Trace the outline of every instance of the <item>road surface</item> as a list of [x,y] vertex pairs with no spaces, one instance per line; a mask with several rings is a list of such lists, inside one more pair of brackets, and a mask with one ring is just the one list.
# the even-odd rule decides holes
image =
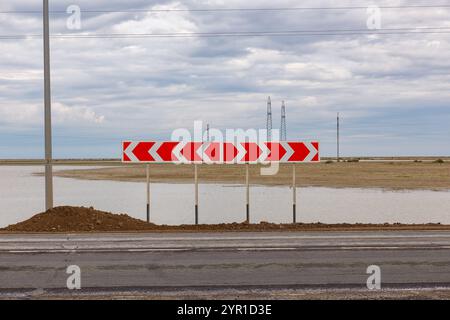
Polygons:
[[126,234],[44,235],[12,235],[0,234],[0,295],[63,294],[68,292],[66,286],[68,265],[80,266],[82,292],[93,294],[97,292],[133,292],[156,291],[174,292],[186,290],[274,290],[343,289],[366,290],[367,267],[374,264],[381,268],[382,288],[407,288],[433,290],[450,288],[450,232],[304,232],[272,233],[174,233]]

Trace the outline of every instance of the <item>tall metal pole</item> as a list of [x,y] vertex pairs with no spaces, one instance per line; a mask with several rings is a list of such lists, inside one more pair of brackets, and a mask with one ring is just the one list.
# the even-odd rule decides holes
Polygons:
[[249,165],[247,162],[246,167],[246,222],[249,223],[250,223],[250,199],[249,180]]
[[340,162],[340,115],[341,114],[337,113],[337,162]]
[[44,100],[45,110],[44,114],[45,120],[45,196],[46,210],[53,209],[53,183],[52,160],[52,143],[51,120],[51,103],[50,70],[50,49],[49,26],[49,7],[48,0],[43,0],[43,30],[44,38],[43,36],[44,44]]
[[147,222],[150,222],[150,167],[147,163],[146,169],[146,173],[147,197],[146,213],[147,217]]
[[297,203],[296,194],[296,166],[294,162],[293,167],[292,187],[293,189],[293,223],[295,224],[297,220],[296,217],[296,201]]
[[195,189],[195,224],[197,225],[199,224],[198,209],[199,200],[198,193],[198,168],[196,163],[194,166],[194,171]]

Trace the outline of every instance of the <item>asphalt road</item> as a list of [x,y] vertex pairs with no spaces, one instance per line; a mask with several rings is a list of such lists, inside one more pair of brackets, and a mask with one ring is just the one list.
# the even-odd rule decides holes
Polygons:
[[377,264],[381,269],[382,288],[450,288],[450,232],[350,232],[302,233],[197,233],[135,234],[43,235],[0,235],[0,294],[9,294],[13,292],[62,292],[66,291],[67,267],[74,264],[80,267],[83,292],[146,290],[217,289],[241,289],[338,288],[365,289],[368,276],[366,272],[368,266]]

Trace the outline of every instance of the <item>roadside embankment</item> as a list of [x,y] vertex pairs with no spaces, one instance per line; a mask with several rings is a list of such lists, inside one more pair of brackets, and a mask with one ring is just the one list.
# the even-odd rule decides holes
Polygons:
[[116,214],[100,211],[93,208],[63,206],[52,209],[46,212],[40,213],[25,221],[12,225],[0,230],[3,233],[57,233],[78,232],[82,233],[87,232],[200,232],[239,232],[280,231],[367,231],[434,230],[445,230],[450,231],[450,225],[432,224],[418,224],[414,225],[396,224],[326,224],[318,223],[306,224],[302,223],[292,224],[277,224],[265,222],[260,222],[259,224],[239,223],[208,225],[183,225],[177,226],[157,225],[133,218],[125,214]]

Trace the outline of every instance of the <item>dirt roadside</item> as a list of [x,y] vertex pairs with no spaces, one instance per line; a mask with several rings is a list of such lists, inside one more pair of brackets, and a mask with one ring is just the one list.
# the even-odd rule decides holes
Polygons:
[[133,218],[125,214],[116,214],[95,210],[94,208],[76,207],[65,206],[55,208],[46,212],[40,213],[25,221],[12,225],[0,230],[0,234],[11,233],[63,233],[72,232],[81,233],[104,232],[245,232],[290,231],[420,231],[450,231],[450,225],[432,224],[409,225],[399,224],[323,224],[319,223],[309,224],[278,224],[263,222],[258,224],[238,223],[210,225],[185,225],[177,226],[157,225]]
[[256,288],[247,290],[239,289],[207,289],[203,290],[187,289],[169,290],[165,291],[161,290],[118,291],[108,292],[74,292],[70,293],[50,292],[43,290],[38,290],[26,292],[21,292],[2,294],[0,291],[0,300],[17,299],[52,300],[154,300],[263,300],[267,301],[276,300],[450,300],[450,288],[433,288],[385,289],[377,291],[370,291],[366,289],[279,289],[260,289]]

